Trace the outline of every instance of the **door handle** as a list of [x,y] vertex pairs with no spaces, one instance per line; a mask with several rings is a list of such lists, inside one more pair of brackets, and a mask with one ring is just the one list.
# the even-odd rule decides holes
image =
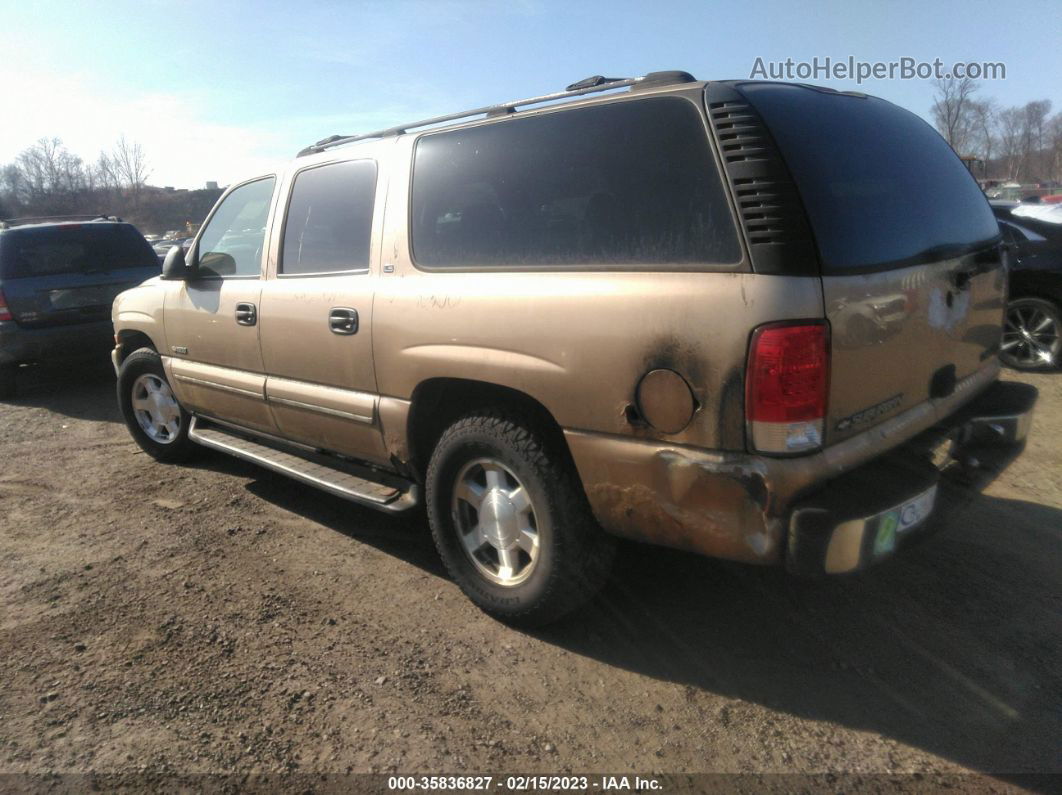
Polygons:
[[250,326],[256,325],[257,319],[257,313],[256,306],[252,303],[243,302],[235,304],[235,315],[237,324],[241,325]]
[[353,335],[357,333],[359,325],[358,320],[358,314],[355,309],[344,307],[336,307],[329,310],[328,320],[329,328],[333,333],[341,335]]

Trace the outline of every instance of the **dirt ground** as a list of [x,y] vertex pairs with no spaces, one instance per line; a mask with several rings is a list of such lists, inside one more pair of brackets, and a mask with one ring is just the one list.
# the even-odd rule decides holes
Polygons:
[[591,607],[542,632],[516,632],[480,614],[444,575],[421,516],[397,520],[311,490],[238,461],[206,452],[191,466],[166,467],[138,451],[120,421],[108,370],[28,372],[19,398],[0,407],[0,774],[117,773],[134,786],[202,774],[605,772],[634,774],[712,772],[829,774],[823,781],[871,781],[884,788],[934,782],[970,770],[991,776],[960,780],[986,787],[1047,789],[1062,779],[1022,780],[1014,774],[1062,770],[1062,374],[1026,378],[1042,391],[1029,449],[983,492],[955,488],[941,511],[942,532],[891,562],[851,579],[794,581],[781,571],[722,563],[662,549],[625,546],[610,586]]

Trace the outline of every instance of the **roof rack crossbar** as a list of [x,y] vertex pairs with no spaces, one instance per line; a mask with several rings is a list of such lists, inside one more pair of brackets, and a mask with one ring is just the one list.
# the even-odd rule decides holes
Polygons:
[[592,93],[633,86],[646,78],[607,78],[596,76],[572,84],[565,91],[482,107],[421,120],[362,134],[344,136],[334,135],[305,148],[298,153],[299,157],[324,151],[328,149],[361,140],[387,137],[400,135],[414,129],[445,123],[478,116],[491,117],[513,113],[517,108],[570,98]]

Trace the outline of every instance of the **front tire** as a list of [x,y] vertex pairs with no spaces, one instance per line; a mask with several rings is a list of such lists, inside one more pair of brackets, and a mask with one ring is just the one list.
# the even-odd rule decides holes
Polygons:
[[149,348],[141,348],[131,354],[124,360],[119,371],[117,389],[119,404],[127,426],[136,443],[147,453],[157,460],[167,463],[178,463],[185,460],[193,453],[195,445],[188,437],[190,415],[180,406],[169,385],[158,353]]
[[602,531],[593,516],[576,473],[563,447],[526,421],[503,413],[479,412],[460,419],[444,432],[432,454],[427,473],[427,506],[433,538],[447,570],[471,601],[493,617],[513,625],[534,626],[550,623],[577,608],[595,595],[608,575],[614,555],[614,541]]

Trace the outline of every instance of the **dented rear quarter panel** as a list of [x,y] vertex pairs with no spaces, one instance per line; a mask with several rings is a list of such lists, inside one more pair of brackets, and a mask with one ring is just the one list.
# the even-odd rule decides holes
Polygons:
[[[743,374],[750,330],[761,323],[792,318],[822,318],[822,285],[817,277],[784,277],[751,274],[745,261],[724,272],[549,271],[423,270],[415,266],[409,248],[406,219],[413,143],[412,137],[400,141],[401,156],[390,182],[381,275],[377,284],[373,313],[373,353],[381,395],[409,399],[418,385],[431,378],[461,378],[497,384],[524,392],[543,404],[563,428],[729,450],[744,450]],[[636,386],[644,374],[656,368],[673,369],[687,380],[699,406],[687,428],[668,435],[630,420],[626,409],[634,403]]]

